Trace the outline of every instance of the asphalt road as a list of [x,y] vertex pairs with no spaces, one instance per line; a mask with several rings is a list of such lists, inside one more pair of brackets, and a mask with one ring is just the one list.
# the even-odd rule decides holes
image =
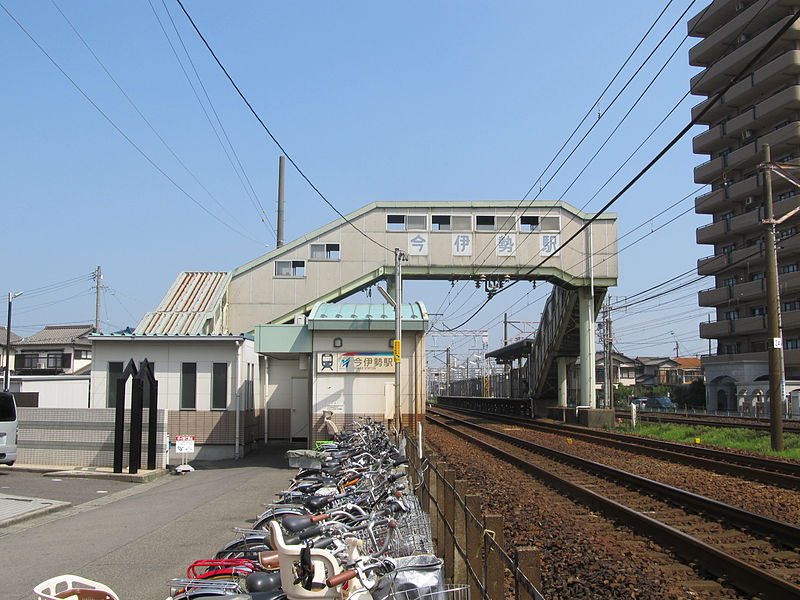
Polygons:
[[[296,470],[288,468],[283,457],[284,448],[270,447],[237,461],[220,461],[203,465],[195,472],[180,476],[165,476],[143,485],[84,479],[62,486],[40,475],[15,473],[14,478],[0,477],[0,485],[19,486],[10,493],[21,495],[37,495],[26,490],[40,489],[63,495],[49,499],[65,499],[77,504],[71,508],[0,530],[0,564],[1,598],[11,600],[31,600],[33,586],[51,577],[69,573],[102,582],[111,587],[122,600],[164,600],[170,591],[165,581],[174,577],[184,577],[186,568],[193,560],[209,558],[223,545],[234,538],[232,527],[247,527],[278,490],[284,489]],[[40,483],[16,474],[42,478]]]
[[68,502],[77,505],[94,500],[104,495],[114,494],[140,484],[102,479],[60,478],[56,475],[45,475],[41,473],[21,472],[6,470],[0,470],[0,494],[39,498]]

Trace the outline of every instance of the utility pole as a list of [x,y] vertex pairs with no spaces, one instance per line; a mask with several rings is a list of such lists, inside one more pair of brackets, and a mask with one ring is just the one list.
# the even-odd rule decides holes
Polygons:
[[285,178],[285,157],[281,154],[279,157],[279,169],[278,192],[277,225],[277,234],[276,247],[281,247],[284,243],[284,208],[285,198],[284,194]]
[[451,347],[448,346],[446,349],[446,395],[449,396],[451,392],[450,393],[451,379]]
[[18,292],[14,293],[8,292],[7,320],[6,342],[5,353],[4,388],[4,391],[8,392],[10,388],[10,340],[12,320],[12,303],[13,299],[21,295],[24,292]]
[[92,277],[95,282],[95,316],[94,333],[100,333],[100,296],[102,276],[101,267],[97,266]]
[[770,428],[771,446],[774,451],[783,451],[784,447],[782,414],[783,392],[784,387],[783,376],[783,362],[782,341],[780,327],[780,315],[777,258],[775,235],[775,224],[773,205],[771,171],[769,167],[771,160],[770,148],[768,144],[763,144],[763,164],[760,170],[764,181],[765,211],[763,222],[766,226],[766,249],[765,254],[767,270],[766,276],[767,286],[768,361],[769,373],[770,415]]
[[613,408],[613,378],[612,374],[613,368],[613,345],[610,298],[607,297],[603,309],[604,314],[603,325],[604,370],[604,393],[605,399],[604,404],[606,408]]

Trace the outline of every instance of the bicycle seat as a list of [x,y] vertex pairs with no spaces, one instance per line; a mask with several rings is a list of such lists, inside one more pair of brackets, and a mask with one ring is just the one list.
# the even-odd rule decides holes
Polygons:
[[310,510],[315,512],[320,510],[332,501],[332,496],[310,496],[303,499],[303,505]]
[[296,533],[311,526],[312,525],[311,516],[285,516],[281,521],[282,526],[288,531],[292,533]]

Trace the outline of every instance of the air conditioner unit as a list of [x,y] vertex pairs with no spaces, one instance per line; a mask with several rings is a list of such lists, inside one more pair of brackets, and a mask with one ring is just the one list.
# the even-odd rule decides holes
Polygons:
[[747,129],[742,132],[742,139],[745,140],[751,138],[754,134],[753,130]]
[[746,3],[742,1],[743,2],[737,2],[735,6],[735,9],[738,13],[746,8]]
[[294,324],[297,325],[306,325],[308,321],[308,317],[305,315],[296,315],[294,318]]
[[742,44],[746,42],[750,39],[748,34],[741,33],[737,38],[737,42],[738,44]]
[[747,196],[744,202],[745,206],[750,206],[754,204],[755,202],[755,198],[752,196]]

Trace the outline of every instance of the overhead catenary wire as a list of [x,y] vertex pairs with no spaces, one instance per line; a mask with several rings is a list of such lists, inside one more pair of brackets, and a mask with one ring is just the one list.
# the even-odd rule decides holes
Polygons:
[[[794,23],[800,16],[800,8],[798,8],[784,24],[773,35],[760,51],[755,54],[715,95],[711,97],[711,101],[701,110],[631,179],[596,213],[591,217],[574,233],[569,238],[558,245],[553,254],[547,256],[526,272],[527,276],[537,270],[593,223],[603,213],[615,203],[659,161],[719,100],[724,94],[752,68]],[[469,318],[454,328],[457,329],[465,325],[484,308],[492,298],[487,298]],[[521,280],[515,280],[509,285],[498,290],[498,294],[510,288]]]
[[122,137],[155,169],[188,199],[209,216],[236,234],[260,244],[261,242],[232,226],[210,210],[184,188],[159,165],[129,136],[116,123],[61,66],[45,49],[36,39],[8,9],[0,0],[0,7],[22,32],[81,95],[112,127]]
[[291,155],[279,141],[255,109],[232,77],[194,21],[181,0],[176,0],[178,4],[214,60],[250,111],[270,138],[298,173],[307,183],[311,188],[335,213],[364,237],[388,252],[393,253],[395,251],[375,239],[356,225],[331,202],[312,181],[300,167]]

